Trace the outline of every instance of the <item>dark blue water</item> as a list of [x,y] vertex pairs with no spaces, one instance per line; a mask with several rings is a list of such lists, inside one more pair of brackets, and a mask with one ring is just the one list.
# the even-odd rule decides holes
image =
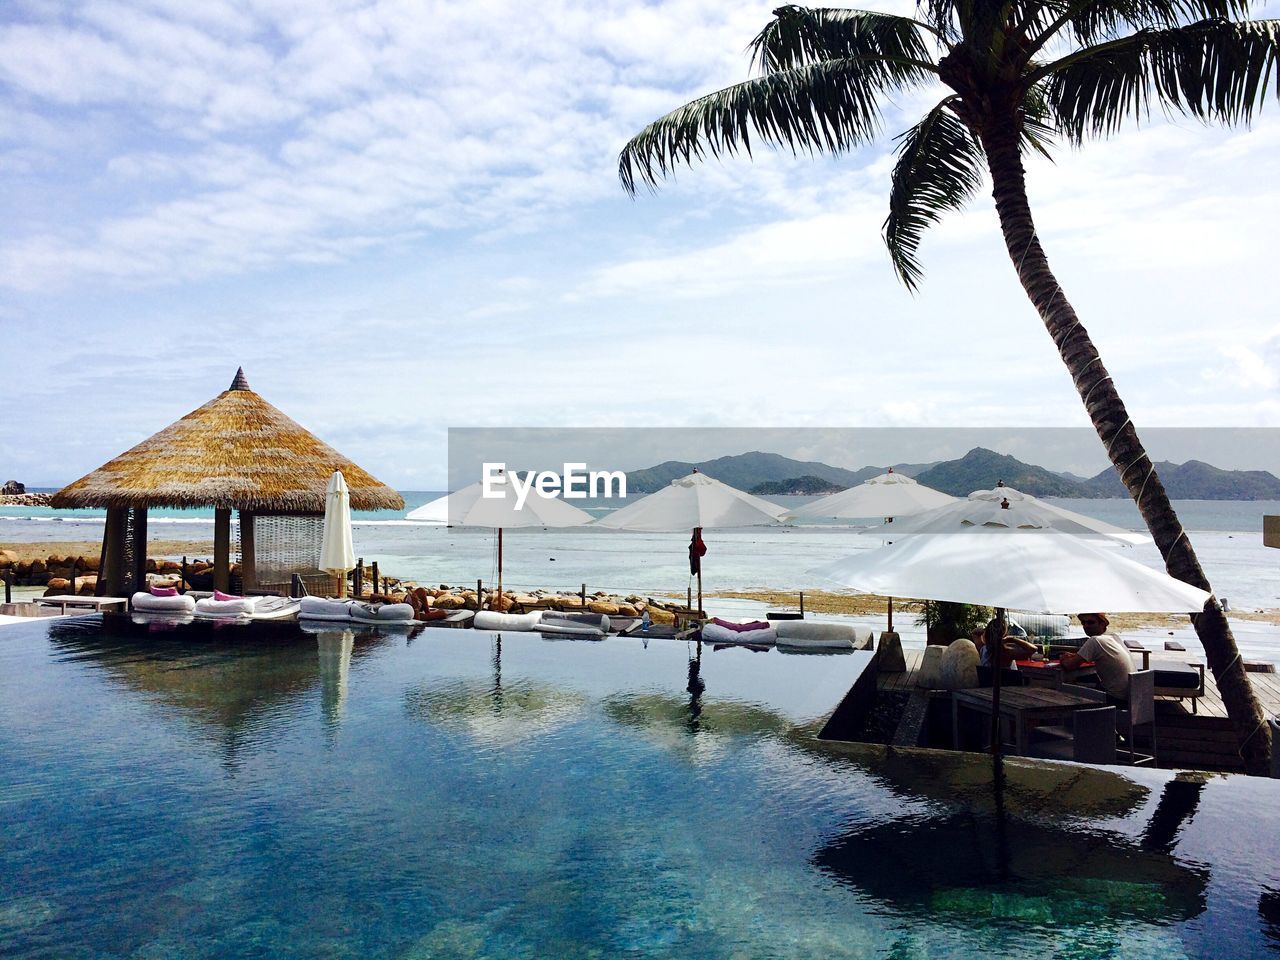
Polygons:
[[202,626],[152,633],[91,619],[0,628],[0,957],[796,957],[1032,957],[1263,956],[1280,944],[1279,785],[1236,778],[1182,779],[1010,762],[999,777],[981,757],[823,744],[814,731],[862,667],[862,658],[702,651],[669,641],[547,642],[535,636],[429,630],[413,638]]

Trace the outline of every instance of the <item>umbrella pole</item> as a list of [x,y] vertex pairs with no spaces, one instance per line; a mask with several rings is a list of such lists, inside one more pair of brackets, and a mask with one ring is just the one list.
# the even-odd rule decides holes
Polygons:
[[992,716],[992,754],[999,758],[1002,748],[1000,709],[1001,674],[1003,669],[1005,622],[1005,608],[997,608],[995,618],[997,637],[992,657],[993,669]]
[[497,579],[497,595],[495,603],[491,604],[491,609],[501,611],[501,605],[503,585],[503,528],[498,527],[497,551],[498,570]]
[[891,633],[894,631],[893,624],[893,597],[888,598],[887,613],[887,632]]

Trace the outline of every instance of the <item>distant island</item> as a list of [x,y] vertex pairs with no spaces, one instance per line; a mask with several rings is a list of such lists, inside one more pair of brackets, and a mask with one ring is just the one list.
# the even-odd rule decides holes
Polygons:
[[757,496],[816,496],[832,494],[848,488],[842,485],[811,475],[776,481],[765,481],[750,488],[747,492]]
[[[699,462],[669,461],[641,470],[628,471],[628,489],[632,495],[652,493],[696,469],[723,482],[757,495],[821,495],[852,487],[887,471],[888,466],[868,466],[853,471],[814,461],[799,461],[776,454],[757,451]],[[1084,499],[1115,499],[1129,496],[1114,469],[1108,468],[1089,478],[1059,472],[978,446],[958,459],[938,462],[892,464],[893,469],[935,489],[961,498],[976,489],[991,489],[998,481],[1033,496]],[[1155,467],[1172,500],[1280,500],[1280,478],[1267,471],[1227,471],[1202,461],[1190,460],[1182,464],[1159,462]]]

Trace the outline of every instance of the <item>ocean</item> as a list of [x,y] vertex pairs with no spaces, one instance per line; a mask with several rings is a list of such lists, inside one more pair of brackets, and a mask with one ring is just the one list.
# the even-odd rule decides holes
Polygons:
[[[630,533],[589,528],[508,530],[504,535],[504,588],[515,590],[543,588],[646,595],[683,595],[689,583],[686,548],[689,534]],[[766,589],[781,591],[826,590],[833,587],[808,573],[813,569],[855,551],[876,548],[882,541],[855,525],[831,523],[821,525],[762,527],[707,531],[704,536],[710,551],[703,561],[705,593]],[[1179,501],[1174,504],[1218,596],[1235,612],[1280,608],[1280,551],[1262,546],[1262,516],[1280,513],[1279,501]],[[382,573],[427,584],[494,583],[497,571],[496,538],[491,530],[441,527],[403,520],[401,512],[356,512],[353,535],[357,553],[368,563],[378,561]],[[101,539],[103,511],[0,507],[0,544]],[[148,517],[152,539],[212,539],[212,510],[156,510]],[[1135,531],[1144,529],[1135,506],[1126,500],[1049,500],[1064,507]],[[1244,655],[1280,659],[1280,627],[1237,620],[1235,627]],[[1153,544],[1116,548],[1160,570],[1163,566]],[[403,491],[407,511],[440,495],[430,491]],[[745,601],[722,601],[724,612],[751,612],[758,606]],[[909,643],[919,639],[910,620],[897,623]],[[1189,627],[1164,636],[1195,643]],[[813,498],[777,497],[776,502],[793,507]],[[595,507],[592,512],[603,515],[609,507]]]

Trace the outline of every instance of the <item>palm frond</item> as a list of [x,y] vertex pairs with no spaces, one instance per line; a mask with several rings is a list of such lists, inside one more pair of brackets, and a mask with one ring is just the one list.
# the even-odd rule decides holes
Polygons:
[[688,165],[709,155],[717,157],[743,150],[750,155],[752,134],[767,144],[788,148],[794,153],[823,151],[837,154],[869,141],[879,129],[881,95],[904,82],[900,65],[872,57],[839,58],[769,74],[696,99],[648,125],[624,147],[619,158],[619,176],[626,190],[634,194],[638,180],[654,186],[681,164]]
[[1137,30],[1166,30],[1205,20],[1248,18],[1250,7],[1248,0],[1091,0],[1070,11],[1068,22],[1079,45],[1087,46],[1129,34]]
[[828,60],[871,55],[902,63],[909,73],[912,63],[923,65],[931,63],[931,52],[921,32],[933,29],[909,18],[876,12],[851,9],[809,8],[788,5],[774,10],[774,17],[751,43],[752,65],[762,73],[784,70]]
[[1234,22],[1214,19],[1166,30],[1147,30],[1073,53],[1036,71],[1029,78],[1033,83],[1046,80],[1046,99],[1057,127],[1076,143],[1087,135],[1102,136],[1115,132],[1128,117],[1145,118],[1154,103],[1170,111],[1190,115],[1205,121],[1248,122],[1255,108],[1262,103],[1274,74],[1279,96],[1280,20]]
[[1057,131],[1052,112],[1047,100],[1043,83],[1031,87],[1024,98],[1021,134],[1021,144],[1024,151],[1029,149],[1034,150],[1052,162],[1053,158],[1050,149]]
[[893,171],[889,214],[884,224],[883,235],[895,269],[903,283],[915,291],[924,276],[916,255],[924,232],[947,212],[961,208],[982,184],[985,157],[982,149],[965,123],[951,112],[949,105],[958,98],[951,96],[938,103],[921,121],[898,137],[898,160]]

